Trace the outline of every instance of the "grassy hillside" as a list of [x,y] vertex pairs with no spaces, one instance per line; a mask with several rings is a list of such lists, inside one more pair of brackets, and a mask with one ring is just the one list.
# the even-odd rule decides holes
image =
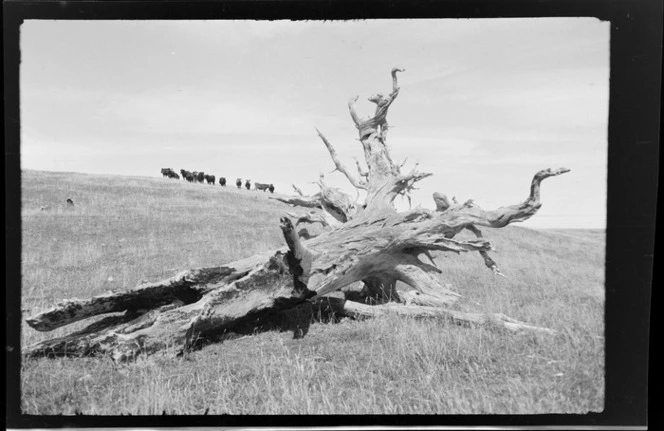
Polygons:
[[[510,227],[483,233],[496,244],[495,259],[509,279],[494,277],[477,254],[436,256],[444,281],[453,284],[477,309],[504,313],[517,319],[558,330],[557,336],[509,334],[391,316],[363,322],[346,320],[338,324],[315,324],[303,340],[293,340],[290,333],[267,332],[210,346],[179,359],[153,357],[125,365],[116,365],[106,358],[26,360],[22,366],[22,409],[28,414],[160,414],[164,412],[182,414],[368,414],[582,413],[604,409],[604,231],[587,230],[538,230]],[[217,265],[284,245],[277,219],[288,206],[268,199],[265,193],[161,179],[24,171],[22,181],[22,308],[26,317],[69,297],[86,297],[114,289],[130,288],[143,281],[165,278],[182,269]],[[22,325],[23,345],[69,333],[88,324],[86,320],[46,334]],[[74,199],[75,207],[65,205],[66,198]]]

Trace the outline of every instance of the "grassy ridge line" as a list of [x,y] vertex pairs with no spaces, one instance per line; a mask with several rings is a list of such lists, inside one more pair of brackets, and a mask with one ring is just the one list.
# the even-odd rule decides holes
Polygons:
[[[544,230],[510,227],[483,232],[497,247],[494,257],[509,280],[494,277],[477,254],[437,255],[442,281],[453,284],[470,302],[487,311],[500,312],[536,325],[558,330],[558,337],[519,337],[390,316],[365,322],[348,322],[338,325],[314,325],[305,340],[292,341],[289,334],[269,333],[212,346],[190,355],[190,361],[155,359],[120,368],[105,359],[32,360],[23,364],[22,408],[31,414],[72,414],[77,410],[92,414],[203,413],[206,407],[214,413],[539,413],[601,411],[603,395],[604,232],[591,230]],[[24,171],[22,179],[22,306],[26,315],[42,310],[65,298],[91,296],[112,289],[131,288],[144,280],[155,281],[183,269],[216,265],[284,245],[277,219],[288,206],[268,199],[265,193],[164,179]],[[22,343],[30,343],[68,333],[88,324],[88,320],[42,335],[23,324]],[[69,196],[77,204],[71,209],[64,202]],[[39,211],[45,203],[53,205],[49,211]]]

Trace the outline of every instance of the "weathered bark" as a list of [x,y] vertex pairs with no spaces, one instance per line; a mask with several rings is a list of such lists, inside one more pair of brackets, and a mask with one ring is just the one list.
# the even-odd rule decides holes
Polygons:
[[[469,201],[461,205],[439,193],[434,194],[435,212],[420,207],[401,213],[396,211],[392,202],[399,195],[408,196],[415,183],[433,174],[417,171],[417,165],[406,175],[400,171],[406,163],[394,164],[385,142],[388,129],[387,112],[399,93],[397,73],[404,70],[394,68],[392,72],[392,92],[386,97],[379,94],[368,98],[377,108],[372,118],[362,119],[356,111],[354,97],[349,104],[351,117],[357,127],[364,154],[366,169],[356,160],[357,176],[344,165],[333,146],[322,133],[317,131],[335,166],[359,192],[356,199],[325,184],[322,174],[317,183],[321,191],[308,197],[293,184],[297,196],[275,199],[295,207],[304,207],[306,212],[288,213],[295,221],[282,217],[281,226],[287,247],[217,267],[186,271],[162,282],[146,284],[129,291],[103,295],[84,300],[69,300],[26,321],[34,328],[44,332],[96,315],[119,312],[124,315],[108,317],[68,336],[40,343],[25,350],[27,356],[109,354],[118,361],[161,351],[178,354],[207,340],[219,340],[228,332],[247,333],[262,329],[291,329],[297,338],[305,335],[315,310],[325,309],[334,314],[365,318],[391,312],[416,317],[445,318],[460,323],[486,325],[513,330],[550,331],[519,322],[499,314],[468,313],[452,308],[463,298],[441,279],[444,273],[436,265],[431,252],[478,252],[495,275],[503,275],[488,253],[493,248],[477,226],[500,228],[531,217],[540,207],[541,180],[568,172],[565,168],[539,171],[533,178],[529,195],[523,203],[486,211]],[[297,231],[297,225],[319,223],[325,230],[315,238]],[[461,240],[453,238],[465,228],[475,233],[476,239]],[[367,195],[364,202],[358,202],[360,190]],[[431,264],[421,261],[425,256]]]
[[[255,264],[240,278],[214,279],[214,285],[198,301],[186,304],[179,299],[168,305],[147,311],[128,308],[124,318],[119,318],[113,327],[97,323],[71,336],[38,344],[28,349],[27,354],[31,356],[67,354],[72,356],[108,353],[117,361],[130,359],[141,353],[148,354],[161,350],[173,349],[176,354],[191,347],[197,340],[214,336],[252,322],[257,322],[276,309],[294,308],[312,294],[301,284],[294,285],[289,264],[293,264],[290,250],[287,254],[280,250],[274,253],[260,264]],[[46,322],[53,322],[55,316],[63,316],[62,312],[57,308],[30,320],[28,324],[45,326]],[[79,315],[89,314],[95,310],[94,300],[79,306]],[[116,303],[129,304],[128,298],[135,296],[135,292],[130,291],[116,296]],[[80,320],[75,316],[67,321]],[[225,271],[207,271],[218,273]]]
[[354,200],[344,192],[337,188],[328,187],[325,183],[322,173],[317,183],[321,190],[313,196],[305,196],[300,189],[293,185],[299,196],[286,198],[280,197],[269,197],[272,199],[286,203],[295,206],[300,206],[314,209],[304,214],[288,214],[297,219],[298,224],[304,222],[313,223],[317,222],[329,227],[337,226],[348,221],[358,211],[358,206]]
[[86,299],[79,299],[75,298],[64,301],[48,310],[26,319],[27,323],[33,328],[40,331],[50,331],[58,328],[90,317],[107,313],[128,311],[132,313],[143,314],[148,311],[178,300],[184,304],[188,304],[196,302],[209,292],[246,276],[251,272],[262,266],[275,253],[286,253],[287,248],[282,248],[273,253],[263,253],[218,267],[202,268],[184,271],[168,279],[152,283],[145,283],[131,290],[112,292]]

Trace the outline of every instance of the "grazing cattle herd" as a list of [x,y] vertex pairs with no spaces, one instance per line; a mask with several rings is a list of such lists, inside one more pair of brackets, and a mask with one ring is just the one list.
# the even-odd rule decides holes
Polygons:
[[[181,179],[189,182],[203,183],[207,182],[210,185],[214,185],[216,180],[216,176],[195,171],[191,172],[184,169],[180,170],[181,177],[174,171],[170,168],[162,168],[161,171],[163,177],[173,179]],[[259,190],[264,192],[268,189],[273,194],[275,189],[273,184],[256,183],[254,185],[254,190]],[[70,198],[66,198],[66,207],[71,208],[75,206],[74,201]],[[227,179],[224,177],[219,177],[219,185],[226,188]],[[51,210],[54,206],[46,204],[40,207],[40,211],[46,211]],[[237,188],[241,190],[242,188],[243,182],[241,178],[237,178],[236,183]],[[247,190],[251,190],[251,180],[247,178],[244,184]]]
[[[214,186],[216,179],[215,175],[207,174],[195,171],[191,172],[181,168],[180,172],[182,179],[192,183],[206,183]],[[163,177],[180,180],[180,176],[170,168],[162,168],[161,171]],[[275,189],[273,184],[256,183],[254,185],[254,190],[259,190],[264,192],[268,189],[273,194]],[[247,190],[251,190],[251,180],[246,178],[244,185]],[[243,182],[241,178],[237,178],[236,183],[237,188],[241,190],[242,188]],[[220,177],[219,182],[220,186],[225,187],[227,182],[225,177]]]

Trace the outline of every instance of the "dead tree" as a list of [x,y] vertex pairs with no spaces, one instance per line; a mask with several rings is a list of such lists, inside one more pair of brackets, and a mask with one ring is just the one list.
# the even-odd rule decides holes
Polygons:
[[[84,300],[72,299],[28,319],[28,324],[37,330],[49,331],[73,322],[108,313],[115,313],[71,335],[39,343],[24,350],[26,356],[60,355],[81,356],[108,354],[119,361],[157,352],[179,354],[204,342],[219,340],[228,332],[247,333],[262,329],[292,329],[297,338],[305,335],[315,311],[355,317],[371,317],[388,312],[418,317],[435,317],[472,325],[487,325],[512,331],[527,330],[552,331],[528,325],[500,314],[462,312],[458,306],[461,295],[439,281],[441,270],[435,264],[431,252],[478,252],[495,275],[502,275],[496,263],[488,254],[493,245],[481,235],[480,227],[501,228],[511,223],[528,219],[540,208],[540,185],[543,180],[570,171],[565,168],[538,171],[532,180],[529,195],[524,202],[488,211],[469,201],[460,205],[439,193],[434,193],[435,211],[419,207],[399,213],[392,204],[398,195],[408,196],[415,183],[433,175],[418,170],[416,165],[408,172],[402,172],[405,162],[398,164],[393,161],[386,145],[388,109],[400,93],[396,74],[404,70],[394,68],[392,72],[392,92],[387,96],[378,94],[368,99],[377,106],[374,115],[363,120],[356,111],[357,96],[349,102],[350,115],[358,130],[366,168],[356,161],[357,173],[353,172],[344,165],[333,146],[322,133],[317,132],[337,168],[356,189],[367,194],[363,202],[325,184],[322,175],[318,182],[320,192],[307,197],[294,185],[297,196],[276,199],[305,210],[296,210],[280,220],[286,247],[216,267],[186,271],[167,280],[142,285],[128,291],[103,295]],[[318,223],[325,228],[320,235],[306,239],[297,234],[296,225]],[[464,228],[473,232],[477,238],[468,240],[454,239]],[[371,298],[370,305],[350,300]]]

